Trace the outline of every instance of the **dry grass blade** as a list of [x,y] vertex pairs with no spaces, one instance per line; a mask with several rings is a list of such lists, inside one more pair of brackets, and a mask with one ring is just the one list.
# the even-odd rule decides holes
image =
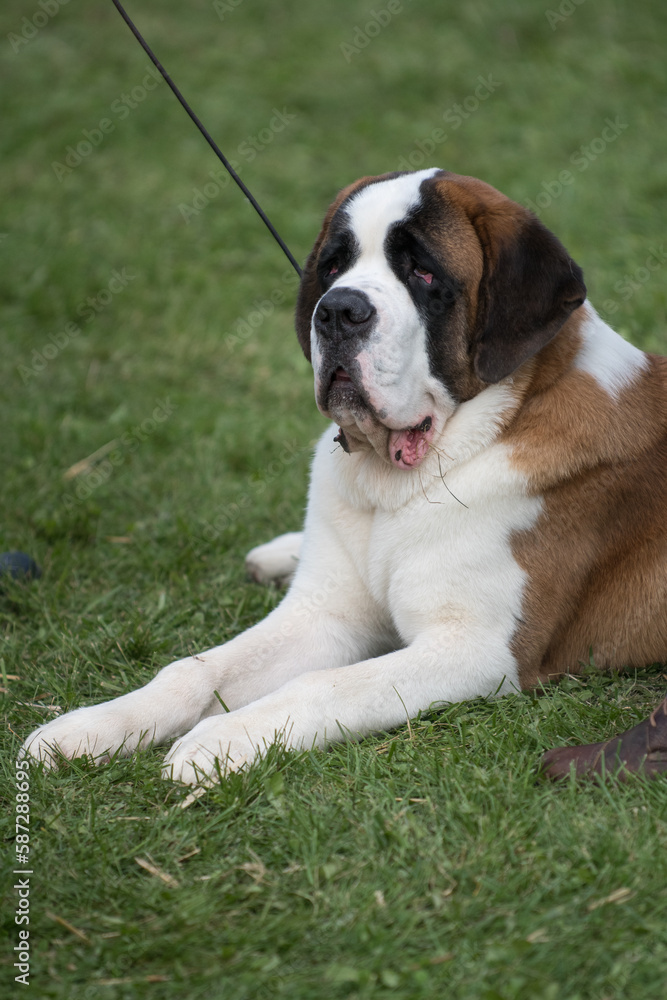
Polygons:
[[159,868],[153,863],[145,859],[138,857],[133,858],[137,864],[154,876],[159,878],[167,885],[172,888],[176,888],[179,886],[179,882],[173,876]]
[[118,446],[118,439],[113,439],[105,444],[85,458],[75,463],[66,470],[63,474],[64,480],[70,480],[75,478],[90,471],[108,454]]

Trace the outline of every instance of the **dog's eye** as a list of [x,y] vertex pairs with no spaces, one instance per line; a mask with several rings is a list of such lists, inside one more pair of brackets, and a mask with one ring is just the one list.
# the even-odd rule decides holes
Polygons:
[[328,275],[332,275],[338,273],[338,267],[336,263],[332,263],[328,271]]
[[430,285],[433,280],[433,274],[419,267],[414,267],[413,273],[428,284]]

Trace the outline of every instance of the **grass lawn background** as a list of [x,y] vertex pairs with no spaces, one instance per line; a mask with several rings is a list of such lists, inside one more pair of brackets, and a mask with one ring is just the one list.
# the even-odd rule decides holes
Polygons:
[[[110,3],[72,0],[45,21],[37,1],[5,0],[0,13],[0,65],[3,111],[0,239],[2,476],[0,550],[27,550],[43,567],[43,579],[29,586],[7,585],[0,596],[4,799],[3,995],[23,995],[14,981],[13,759],[23,737],[54,711],[106,699],[141,684],[171,660],[225,640],[263,616],[281,596],[245,581],[242,556],[254,544],[301,525],[311,447],[324,425],[314,406],[311,375],[293,334],[294,279],[289,265],[162,82],[147,90],[148,61]],[[544,747],[609,737],[647,714],[663,696],[667,670],[657,664],[637,674],[575,678],[544,694],[457,705],[394,733],[323,753],[271,756],[183,810],[184,791],[159,779],[160,749],[98,770],[79,761],[57,775],[31,775],[31,988],[41,998],[451,997],[474,1000],[658,1000],[667,977],[667,783],[551,788],[535,783],[535,768]],[[525,0],[403,0],[398,4],[350,2],[128,0],[129,12],[301,261],[336,190],[361,174],[432,164],[481,177],[520,202],[532,201],[583,269],[592,301],[623,334],[644,349],[667,351],[667,184],[666,9],[663,3],[596,0],[550,7]],[[65,480],[66,470],[106,445],[112,449],[90,472]],[[92,138],[98,143],[69,170],[66,150]]]

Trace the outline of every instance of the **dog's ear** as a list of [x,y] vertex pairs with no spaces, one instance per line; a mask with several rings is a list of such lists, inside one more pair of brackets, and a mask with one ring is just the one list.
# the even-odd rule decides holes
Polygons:
[[298,340],[302,350],[308,361],[311,362],[311,321],[315,306],[322,294],[317,272],[317,264],[321,247],[326,237],[330,223],[338,205],[335,201],[328,210],[321,230],[307,259],[302,272],[295,313],[295,326]]
[[485,383],[496,383],[513,372],[545,346],[556,335],[572,312],[584,302],[586,294],[582,271],[555,236],[532,213],[510,202],[515,211],[494,226],[493,214],[488,225],[478,219],[476,226],[485,257],[484,270],[479,292],[476,330],[472,345],[475,373]]
[[311,359],[310,337],[312,316],[316,305],[323,292],[317,274],[317,265],[321,248],[327,237],[332,220],[342,203],[357,189],[381,178],[363,177],[342,189],[328,209],[319,234],[304,266],[296,306],[295,321],[297,337],[304,354],[310,363]]

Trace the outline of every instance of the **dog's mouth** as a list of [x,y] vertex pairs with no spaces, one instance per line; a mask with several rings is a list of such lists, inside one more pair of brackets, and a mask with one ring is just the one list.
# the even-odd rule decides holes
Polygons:
[[390,460],[395,467],[402,469],[414,469],[420,465],[428,451],[433,434],[433,421],[431,416],[426,416],[419,425],[406,429],[390,432],[388,448]]
[[339,365],[332,373],[328,382],[322,403],[321,409],[339,423],[345,423],[352,417],[363,417],[370,413],[371,409],[363,391],[345,368]]
[[339,433],[335,439],[347,453],[371,446],[397,469],[412,470],[419,466],[427,454],[434,432],[432,415],[426,415],[415,425],[396,430],[386,426],[383,420],[385,413],[377,414],[370,404],[363,390],[359,388],[354,379],[344,367],[338,366],[331,375],[326,394],[325,406],[327,414],[340,424]]
[[343,392],[352,391],[357,392],[355,385],[352,378],[345,368],[338,366],[332,373],[329,383],[327,395],[327,404],[332,396]]

